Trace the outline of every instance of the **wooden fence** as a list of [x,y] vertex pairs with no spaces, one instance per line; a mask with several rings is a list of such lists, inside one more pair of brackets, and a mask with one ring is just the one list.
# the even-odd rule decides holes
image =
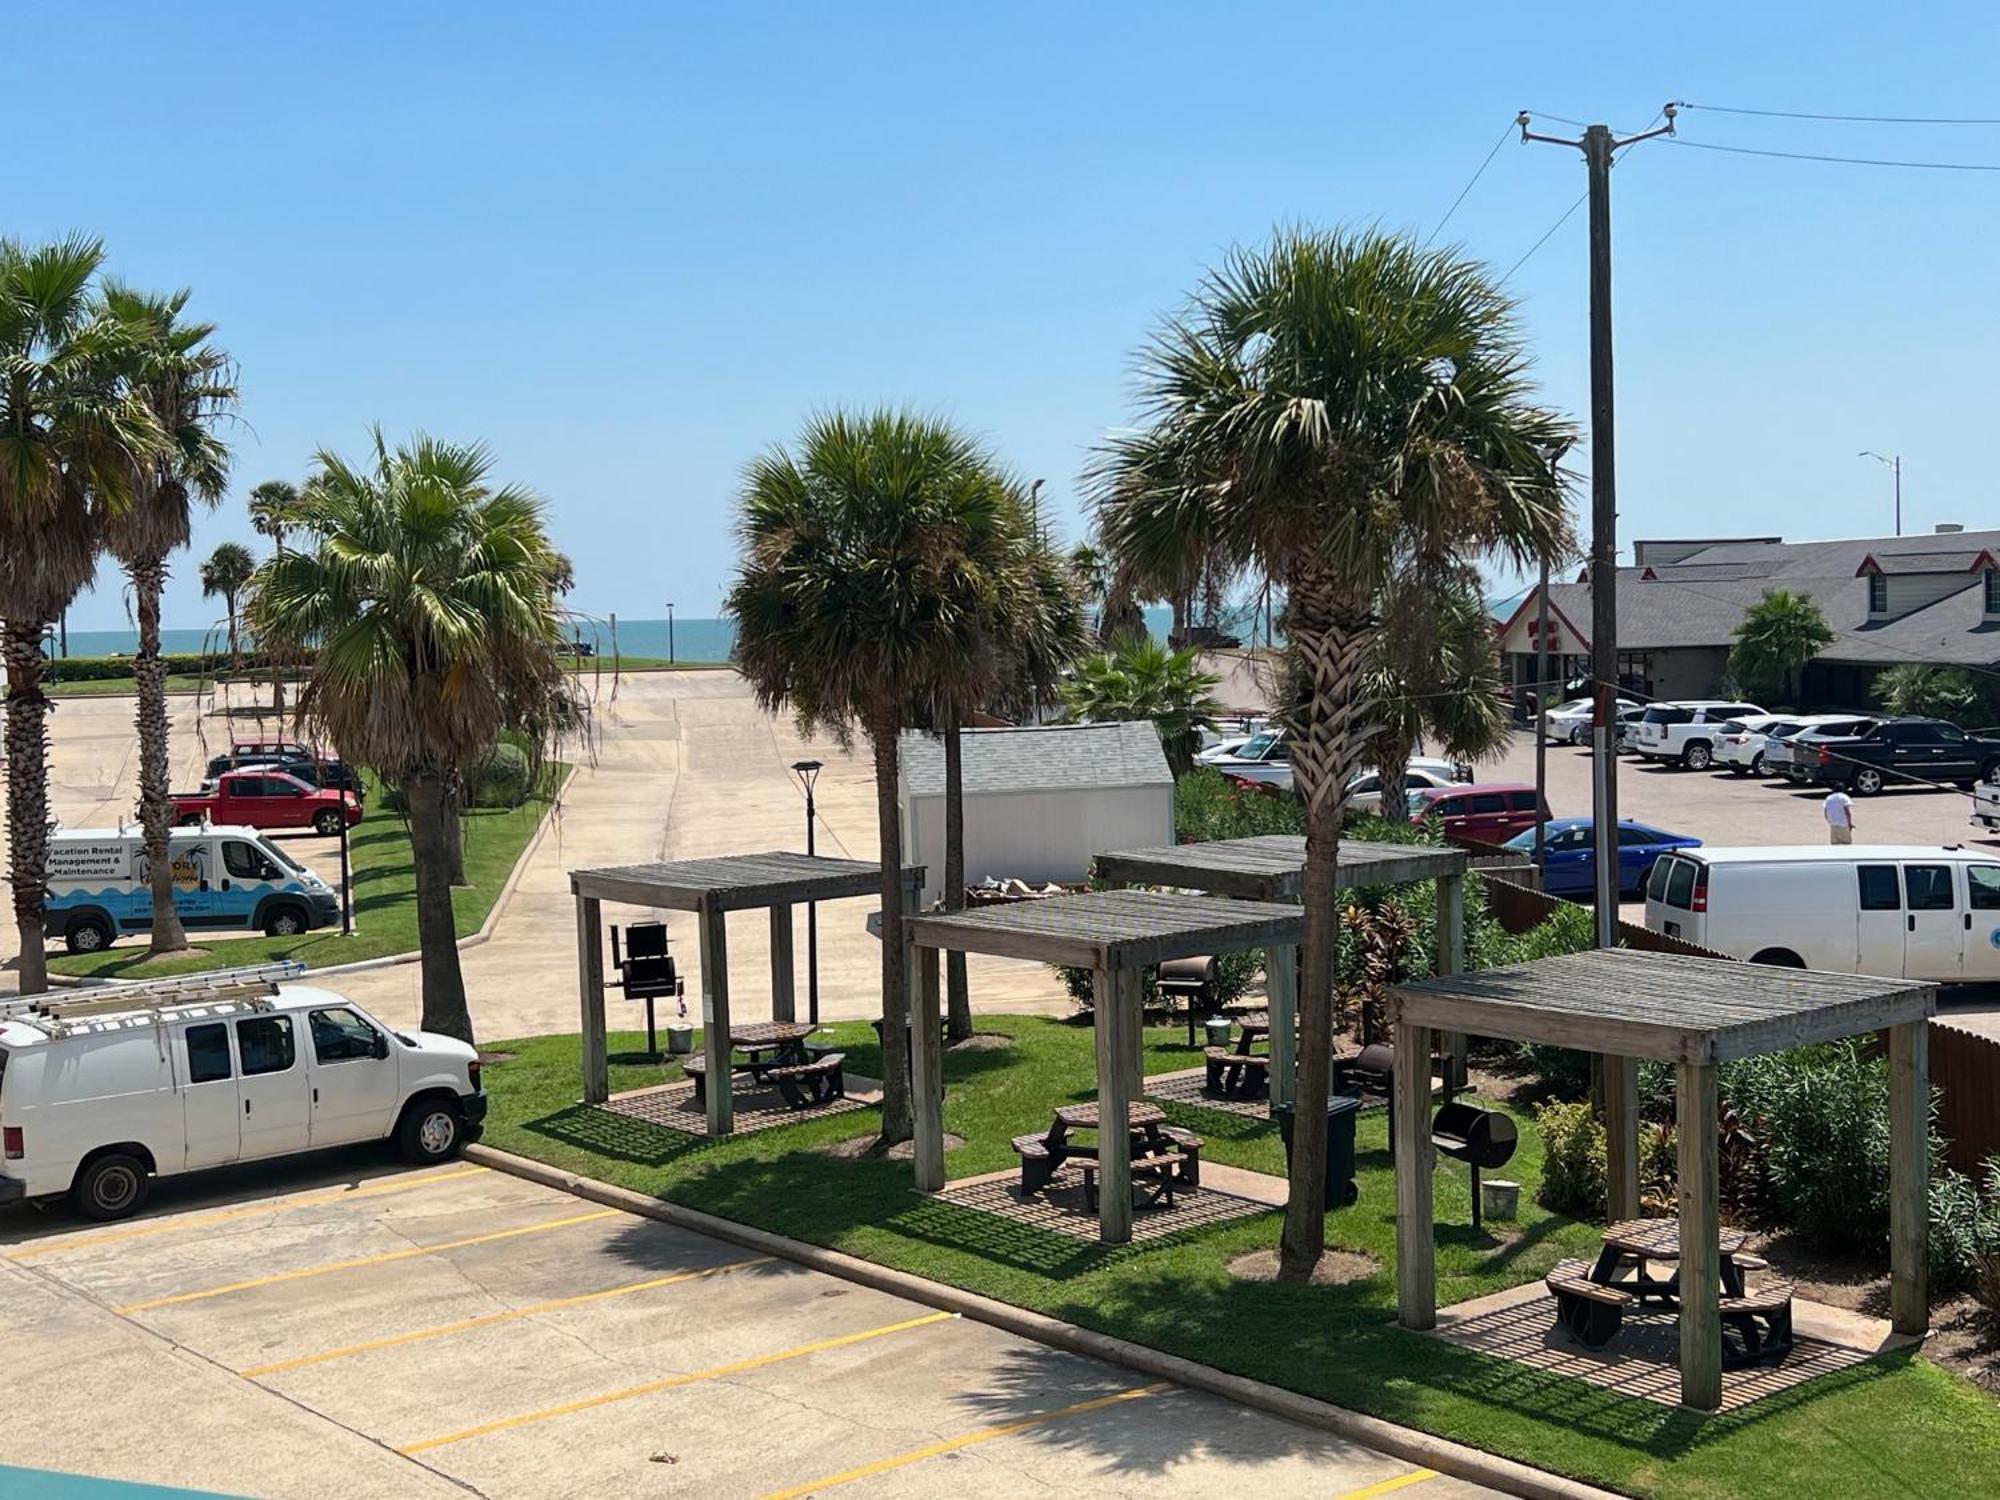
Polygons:
[[1939,1099],[1939,1129],[1948,1142],[1948,1161],[1956,1169],[1979,1178],[1986,1160],[2000,1153],[2000,1042],[1953,1026],[1948,1021],[1934,1021],[1929,1029],[1931,1081]]

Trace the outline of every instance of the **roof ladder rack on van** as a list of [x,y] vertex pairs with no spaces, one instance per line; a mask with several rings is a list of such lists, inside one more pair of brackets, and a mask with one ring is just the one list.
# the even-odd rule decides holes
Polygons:
[[113,983],[37,993],[0,1003],[0,1019],[36,1016],[71,1018],[100,1014],[202,1004],[276,994],[280,982],[303,974],[306,965],[295,960],[151,980]]

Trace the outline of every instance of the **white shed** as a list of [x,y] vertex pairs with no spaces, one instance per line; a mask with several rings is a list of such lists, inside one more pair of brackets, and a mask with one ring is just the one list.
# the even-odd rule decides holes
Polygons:
[[[1101,851],[1174,842],[1174,782],[1156,731],[1149,721],[1123,723],[971,729],[963,732],[966,883],[975,886],[988,877],[1072,883],[1087,879],[1092,856]],[[940,899],[944,864],[944,753],[941,739],[906,733],[899,748],[899,795],[904,863],[925,866],[924,902]]]

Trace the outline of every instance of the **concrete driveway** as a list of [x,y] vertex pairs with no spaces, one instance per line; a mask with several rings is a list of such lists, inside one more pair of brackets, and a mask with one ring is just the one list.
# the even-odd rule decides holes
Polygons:
[[931,1309],[467,1164],[403,1172],[369,1149],[160,1183],[151,1217],[122,1225],[86,1227],[57,1210],[0,1212],[0,1339],[16,1389],[63,1395],[64,1419],[11,1423],[7,1459],[16,1464],[259,1496],[389,1495],[802,1497],[849,1489],[857,1496],[984,1495],[1356,1497],[1407,1491],[1417,1500],[1491,1493],[1309,1429],[1039,1345]]

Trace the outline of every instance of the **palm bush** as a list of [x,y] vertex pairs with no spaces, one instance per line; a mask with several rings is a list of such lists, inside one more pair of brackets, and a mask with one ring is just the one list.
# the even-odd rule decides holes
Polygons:
[[1149,637],[1121,637],[1111,650],[1083,658],[1063,686],[1063,701],[1072,719],[1099,722],[1149,720],[1156,726],[1169,766],[1177,780],[1192,771],[1202,732],[1224,708],[1211,692],[1221,678],[1201,668],[1195,650],[1174,650]]
[[1734,631],[1735,641],[1729,657],[1730,671],[1746,695],[1767,702],[1797,702],[1797,675],[1835,638],[1822,609],[1812,596],[1781,588],[1765,591],[1758,603],[1750,607]]
[[1874,690],[1877,700],[1889,714],[1962,719],[1982,704],[1981,687],[1963,669],[1933,667],[1907,662],[1884,671],[1875,679]]

